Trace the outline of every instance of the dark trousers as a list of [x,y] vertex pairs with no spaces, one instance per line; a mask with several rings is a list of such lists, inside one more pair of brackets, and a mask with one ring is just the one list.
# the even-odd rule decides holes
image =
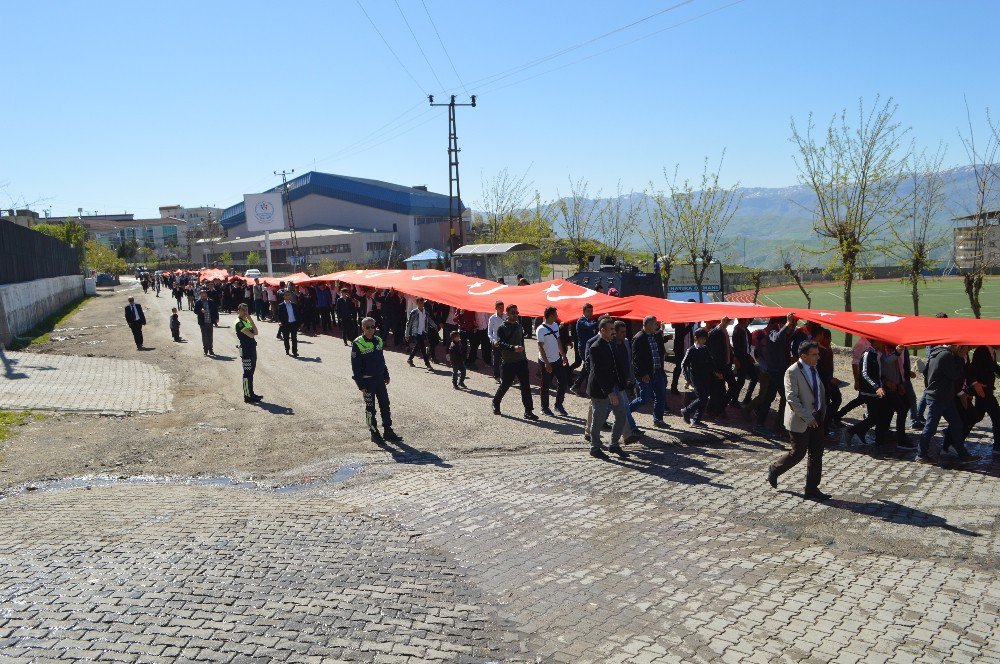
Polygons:
[[887,428],[887,434],[891,426],[892,418],[896,417],[896,439],[897,443],[902,443],[907,440],[906,429],[906,422],[909,411],[909,405],[906,399],[906,395],[887,391],[886,396],[887,402],[886,406],[888,419]]
[[677,391],[678,387],[679,379],[682,373],[681,367],[681,363],[683,359],[684,352],[683,348],[675,347],[673,356],[674,360],[674,367],[672,375],[671,388],[672,391]]
[[824,425],[825,431],[831,431],[839,409],[843,400],[841,389],[838,384],[831,384],[826,386],[827,404]]
[[378,432],[376,416],[376,401],[381,421],[384,430],[390,430],[392,425],[390,406],[388,394],[384,379],[368,378],[363,378],[362,381],[365,388],[364,399],[367,425],[370,431],[374,433]]
[[392,320],[392,327],[394,342],[397,347],[405,345],[405,325],[406,321],[404,316],[401,314],[397,316],[394,316]]
[[342,317],[340,323],[342,333],[342,337],[345,345],[352,343],[354,339],[358,336],[357,331],[357,321],[351,318]]
[[214,327],[210,324],[199,323],[204,353],[214,353],[213,343],[214,337]]
[[821,480],[823,447],[823,431],[821,427],[811,428],[807,427],[805,432],[790,432],[791,450],[777,458],[770,466],[771,472],[776,476],[782,475],[800,462],[808,454],[807,469],[805,487],[806,492],[817,491]]
[[297,322],[285,323],[280,324],[280,334],[283,341],[286,354],[291,350],[292,355],[297,355],[297,334],[299,326],[299,323]]
[[712,379],[711,390],[710,404],[708,409],[711,414],[718,416],[724,415],[729,399],[729,394],[735,385],[735,378],[731,367],[727,366],[722,369],[723,376],[721,379],[713,375]]
[[1000,404],[993,392],[986,392],[984,398],[976,397],[976,402],[975,407],[976,415],[975,419],[977,423],[985,416],[989,415],[992,427],[994,446],[1000,446]]
[[780,394],[783,399],[784,395],[783,374],[775,372],[767,372],[768,380],[766,386],[761,394],[761,398],[757,412],[757,424],[764,427],[772,403],[775,397]]
[[257,320],[260,321],[266,317],[266,311],[267,309],[265,300],[254,300],[254,309]]
[[317,311],[322,331],[326,332],[331,329],[332,323],[331,308],[327,306],[322,306],[317,308]]
[[860,395],[853,399],[840,409],[836,414],[836,419],[839,420],[843,418],[846,414],[859,406],[865,403],[865,398]]
[[541,381],[541,392],[540,394],[541,406],[544,410],[549,408],[549,394],[552,383],[555,379],[558,383],[555,401],[557,408],[563,405],[565,393],[568,387],[568,368],[560,361],[551,363],[552,371],[551,373],[546,370],[544,363],[540,363],[540,367],[542,376]]
[[137,348],[141,348],[143,345],[143,338],[142,325],[138,323],[130,323],[129,325]]
[[495,379],[499,380],[501,375],[502,354],[500,348],[493,347],[492,350],[491,362],[493,370],[493,375]]
[[744,399],[744,403],[749,403],[753,392],[758,382],[758,367],[749,359],[741,360],[741,365],[736,373],[735,382],[728,395],[728,401],[735,404],[739,401],[739,396],[745,384],[749,379],[749,385]]
[[491,349],[486,330],[481,330],[477,329],[468,333],[468,342],[469,352],[467,360],[470,365],[474,366],[477,359],[477,352],[481,347],[481,355],[484,362],[489,364],[491,360]]
[[418,350],[425,364],[429,364],[429,362],[426,345],[426,334],[420,334],[412,337],[413,344],[407,360],[412,361]]
[[180,333],[180,329],[179,325],[175,327],[171,326],[170,330],[172,337],[174,341],[181,341]]
[[453,386],[458,387],[461,382],[463,385],[467,374],[466,366],[463,364],[452,364],[452,378]]
[[863,420],[849,427],[848,431],[849,435],[857,435],[864,441],[865,434],[874,427],[875,431],[875,446],[882,446],[886,444],[892,412],[888,397],[880,398],[876,396],[863,396],[863,401],[867,407],[867,413]]
[[532,412],[533,408],[528,365],[527,359],[519,361],[503,363],[501,370],[501,381],[493,400],[494,407],[499,408],[501,401],[515,380],[518,380],[525,413]]
[[711,381],[708,377],[704,377],[699,380],[695,380],[692,386],[695,393],[695,397],[687,406],[682,409],[681,413],[685,415],[689,415],[694,422],[700,422],[704,414],[709,402],[711,387]]
[[243,373],[242,377],[244,396],[250,397],[255,395],[253,383],[257,359],[256,348],[247,348],[241,347],[240,351]]

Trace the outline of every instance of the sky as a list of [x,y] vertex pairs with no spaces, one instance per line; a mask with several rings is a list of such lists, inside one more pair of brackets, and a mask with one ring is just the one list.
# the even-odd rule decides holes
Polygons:
[[830,2],[793,0],[533,1],[371,0],[197,2],[0,1],[6,43],[0,123],[0,207],[29,203],[58,217],[84,210],[155,217],[161,204],[229,206],[280,181],[274,170],[321,171],[448,191],[447,108],[429,108],[425,95],[477,97],[477,107],[457,109],[463,200],[475,208],[484,182],[505,168],[526,178],[545,201],[568,191],[570,178],[588,180],[591,194],[662,186],[665,170],[696,179],[706,157],[716,163],[725,150],[724,183],[779,188],[797,183],[789,119],[805,122],[811,111],[822,125],[841,109],[891,96],[899,105],[897,118],[920,147],[946,143],[945,167],[968,163],[957,132],[966,126],[966,101],[980,130],[989,106],[999,114],[998,60],[990,32],[1000,21],[1000,3],[990,0],[841,0]]

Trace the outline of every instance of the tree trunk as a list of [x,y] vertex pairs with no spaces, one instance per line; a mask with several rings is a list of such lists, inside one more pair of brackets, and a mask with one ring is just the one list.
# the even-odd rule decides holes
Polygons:
[[[851,265],[845,265],[844,294],[844,311],[852,311],[851,292],[853,284],[854,272],[854,264],[852,260]],[[853,335],[850,333],[845,333],[845,346],[849,347],[853,347]]]
[[914,315],[919,317],[919,298],[918,283],[919,275],[916,273],[911,273],[911,290]]
[[981,307],[979,297],[979,293],[982,286],[982,277],[974,274],[964,274],[963,279],[965,288],[974,317],[978,319],[981,317]]

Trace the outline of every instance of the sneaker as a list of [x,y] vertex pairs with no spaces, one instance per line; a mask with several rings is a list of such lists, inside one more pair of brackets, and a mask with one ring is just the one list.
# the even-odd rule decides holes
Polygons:
[[543,414],[550,417],[554,417],[554,415],[553,411],[546,407],[542,407],[541,410],[542,414]]
[[669,428],[669,426],[664,420],[660,419],[661,420],[655,420],[654,418],[653,422],[654,426],[658,428]]
[[568,413],[562,405],[557,404],[554,409],[559,415],[564,416],[568,416]]
[[535,421],[539,420],[539,417],[533,412],[529,411],[524,414],[524,419],[531,421]]
[[499,415],[501,414],[500,405],[494,402],[493,405],[493,411],[495,415]]
[[415,365],[412,359],[408,359],[407,362],[408,365],[412,367],[415,367]]
[[613,444],[609,446],[608,450],[618,456],[622,459],[628,459],[629,455],[619,444]]

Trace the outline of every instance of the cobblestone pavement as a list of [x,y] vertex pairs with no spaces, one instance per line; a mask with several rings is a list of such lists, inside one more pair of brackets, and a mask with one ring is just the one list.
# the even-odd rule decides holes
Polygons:
[[78,412],[150,413],[165,413],[171,406],[169,378],[161,369],[138,360],[11,352],[4,353],[4,371],[0,385],[0,409],[51,410]]

